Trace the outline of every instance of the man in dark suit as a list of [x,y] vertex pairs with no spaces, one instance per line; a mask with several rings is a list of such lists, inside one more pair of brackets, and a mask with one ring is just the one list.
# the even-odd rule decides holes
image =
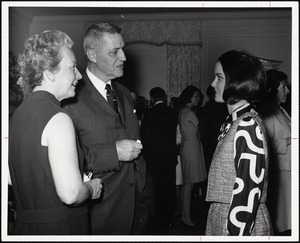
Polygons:
[[205,104],[203,107],[199,106],[197,108],[196,113],[199,120],[198,129],[201,136],[207,171],[209,171],[210,165],[218,142],[218,138],[220,131],[221,126],[224,122],[228,115],[228,111],[227,107],[225,103],[219,103],[215,101],[215,91],[212,86],[208,86],[206,93],[209,100]]
[[178,122],[177,113],[171,108],[166,105],[167,97],[165,92],[161,87],[156,87],[150,90],[150,96],[153,107],[145,112],[141,127],[141,135],[143,146],[143,155],[146,161],[147,168],[149,175],[153,178],[156,196],[156,212],[159,227],[168,227],[172,224],[175,211],[176,191],[176,172],[177,156],[176,133],[176,129]]
[[[123,76],[123,68],[126,58],[123,50],[124,44],[119,27],[105,23],[93,25],[86,31],[83,44],[85,54],[88,62],[87,68],[77,92],[76,100],[70,100],[64,107],[72,117],[85,158],[87,171],[92,172],[94,177],[101,178],[103,183],[103,192],[100,200],[92,200],[90,207],[90,223],[92,234],[110,235],[145,234],[145,229],[149,213],[149,203],[153,200],[146,174],[146,165],[140,154],[142,147],[139,135],[139,124],[135,113],[133,101],[129,90],[123,85],[111,80]],[[110,105],[110,98],[114,98],[113,102],[116,107]],[[112,85],[107,88],[107,84]]]

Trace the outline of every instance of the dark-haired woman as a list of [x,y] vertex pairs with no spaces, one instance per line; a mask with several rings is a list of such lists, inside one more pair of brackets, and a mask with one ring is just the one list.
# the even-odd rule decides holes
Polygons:
[[266,204],[267,198],[268,164],[268,151],[265,128],[261,119],[253,108],[252,103],[257,101],[264,95],[266,88],[266,77],[264,68],[259,59],[244,51],[240,50],[233,50],[225,53],[219,57],[215,67],[215,78],[211,85],[213,86],[216,92],[215,99],[218,102],[226,102],[229,114],[223,125],[218,138],[218,144],[214,154],[209,173],[207,195],[206,200],[211,202],[207,220],[206,235],[225,235],[242,236],[249,235],[253,236],[262,235],[260,236],[272,235],[272,229],[270,217]]
[[183,106],[179,113],[179,128],[181,136],[181,140],[180,157],[182,168],[183,183],[181,195],[182,215],[182,222],[186,225],[192,227],[197,227],[197,225],[192,221],[191,216],[191,196],[194,185],[197,183],[205,181],[207,179],[207,175],[204,158],[203,150],[198,129],[199,120],[196,115],[195,110],[201,98],[202,92],[196,87],[191,85],[185,88],[180,95],[180,99]]

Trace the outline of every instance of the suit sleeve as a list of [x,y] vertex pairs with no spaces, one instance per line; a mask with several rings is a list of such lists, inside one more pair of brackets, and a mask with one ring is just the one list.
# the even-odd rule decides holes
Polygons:
[[149,116],[148,112],[145,112],[144,115],[143,119],[141,123],[141,138],[143,146],[143,155],[145,159],[148,159],[149,153],[148,154],[149,145],[148,143],[152,132],[151,129],[151,122],[149,120]]
[[[93,171],[94,175],[99,174],[103,174],[114,171],[120,171],[120,162],[119,162],[115,143],[102,143],[88,144],[84,144],[80,143],[81,150],[83,151],[86,163],[85,167],[89,171]],[[77,121],[76,116],[73,111],[71,106],[65,106],[64,108],[68,113],[71,117],[76,128],[76,133],[79,138],[81,130],[78,125]]]
[[[84,145],[83,150],[85,153],[85,157],[88,162],[89,167],[93,168],[92,169],[94,174],[103,174],[114,171],[119,171],[120,169],[120,163],[118,160],[117,152],[116,151],[115,144],[95,144],[93,145],[85,146]],[[98,162],[101,161],[101,163]]]

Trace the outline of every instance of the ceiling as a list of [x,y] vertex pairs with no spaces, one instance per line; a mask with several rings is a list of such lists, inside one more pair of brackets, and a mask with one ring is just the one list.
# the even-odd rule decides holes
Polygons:
[[116,7],[13,7],[12,9],[23,12],[25,14],[32,16],[32,17],[37,16],[47,16],[70,15],[95,15],[102,14],[100,15],[115,14],[129,14],[166,13],[194,12],[214,12],[223,11],[221,12],[228,11],[262,11],[275,10],[271,8],[200,8],[196,7],[192,8],[164,7],[157,8],[149,7],[124,7],[120,8]]

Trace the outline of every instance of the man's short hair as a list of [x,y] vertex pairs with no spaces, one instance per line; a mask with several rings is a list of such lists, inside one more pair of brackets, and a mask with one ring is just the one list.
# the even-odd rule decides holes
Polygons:
[[149,93],[150,97],[154,99],[161,99],[161,100],[165,99],[166,95],[165,91],[163,91],[165,90],[159,87],[154,87],[156,88],[152,88]]
[[96,23],[91,26],[86,30],[84,38],[83,43],[84,54],[87,55],[87,51],[90,49],[97,48],[101,48],[102,43],[101,41],[104,34],[104,33],[115,34],[121,34],[122,28],[118,26],[108,23]]

